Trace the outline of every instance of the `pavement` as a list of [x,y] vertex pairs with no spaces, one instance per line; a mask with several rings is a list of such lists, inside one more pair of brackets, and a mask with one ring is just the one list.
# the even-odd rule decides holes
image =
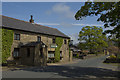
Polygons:
[[100,54],[97,56],[94,54],[88,54],[88,55],[84,57],[84,59],[73,58],[73,60],[68,62],[63,62],[51,63],[47,63],[47,65],[61,65],[70,64],[79,63],[77,62],[87,59],[91,58],[95,57],[93,58],[97,57],[104,56],[104,54]]
[[48,66],[53,65],[60,65],[71,64],[78,63],[81,59],[74,58],[72,61],[64,62],[51,63],[47,63]]
[[77,66],[84,67],[91,67],[100,68],[109,69],[113,71],[120,71],[120,69],[118,68],[120,65],[120,64],[115,63],[114,65],[113,63],[111,64],[104,63],[102,62],[106,59],[107,55],[103,56],[105,55],[99,55],[101,56],[91,57],[87,59],[80,60],[79,62],[74,64],[74,63],[70,65],[67,65],[67,64],[63,66],[70,66],[79,67]]
[[87,59],[79,60],[78,60],[74,63],[66,64],[56,65],[52,65],[40,67],[39,66],[33,67],[28,67],[16,69],[11,69],[6,71],[2,71],[2,77],[5,78],[120,78],[119,75],[120,72],[118,67],[117,65],[109,64],[104,64],[103,62],[107,56],[99,56],[95,57],[92,57]]

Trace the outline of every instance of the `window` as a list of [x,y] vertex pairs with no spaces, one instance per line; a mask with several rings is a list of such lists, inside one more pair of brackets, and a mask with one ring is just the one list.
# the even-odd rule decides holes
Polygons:
[[64,44],[67,44],[67,42],[68,41],[64,40]]
[[30,48],[27,48],[27,57],[30,57]]
[[16,33],[14,35],[14,40],[20,40],[20,34]]
[[48,58],[54,58],[55,56],[54,57],[55,51],[48,51]]
[[18,57],[19,55],[19,48],[14,48],[13,57]]
[[39,41],[41,41],[41,37],[39,35],[37,38],[37,41],[41,42]]
[[53,38],[53,43],[55,43],[55,38]]

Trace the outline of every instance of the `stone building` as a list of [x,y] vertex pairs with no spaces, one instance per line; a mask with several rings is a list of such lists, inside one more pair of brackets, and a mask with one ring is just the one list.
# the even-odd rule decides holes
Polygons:
[[8,59],[8,61],[11,61],[17,64],[32,65],[46,65],[47,61],[50,59],[54,59],[55,57],[55,49],[57,46],[55,42],[56,37],[60,37],[63,38],[63,43],[61,48],[60,49],[60,57],[61,61],[65,62],[71,60],[70,57],[69,51],[69,47],[68,42],[70,38],[69,37],[58,30],[54,28],[49,27],[37,24],[35,24],[32,15],[29,22],[24,21],[9,17],[5,16],[2,16],[2,28],[7,29],[13,30],[14,33],[13,42],[11,49],[11,55]]

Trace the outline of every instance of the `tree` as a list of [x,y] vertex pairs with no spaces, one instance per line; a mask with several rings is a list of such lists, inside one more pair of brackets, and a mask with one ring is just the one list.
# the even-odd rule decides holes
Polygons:
[[86,47],[84,42],[78,42],[80,43],[76,46],[81,50],[84,50],[88,48]]
[[[116,38],[117,38],[120,45],[120,14],[119,16],[120,12],[120,2],[85,2],[84,6],[81,7],[81,8],[75,15],[76,20],[79,20],[83,18],[83,17],[90,16],[94,16],[92,15],[96,16],[100,15],[100,16],[97,21],[101,21],[105,23],[104,26],[105,28],[109,27],[113,27],[114,28],[113,30],[109,30],[105,31],[105,33],[116,34]],[[119,44],[118,46],[120,47],[120,46]]]
[[117,57],[119,49],[119,48],[115,46],[110,46],[109,48],[108,46],[108,50],[110,54],[115,54]]
[[101,27],[99,28],[95,26],[89,27],[91,26],[85,26],[87,27],[83,27],[81,31],[79,33],[79,39],[78,39],[81,43],[81,41],[85,41],[84,45],[86,45],[84,46],[90,50],[90,52],[92,52],[96,53],[98,51],[102,51],[102,49],[108,46],[106,42],[105,43],[106,38],[105,34],[102,34],[103,30]]

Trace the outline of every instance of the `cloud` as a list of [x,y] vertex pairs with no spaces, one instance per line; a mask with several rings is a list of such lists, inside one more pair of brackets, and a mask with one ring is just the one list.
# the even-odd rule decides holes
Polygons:
[[80,26],[103,26],[105,25],[97,24],[73,24],[71,25]]
[[47,25],[59,25],[61,24],[55,23],[38,23],[36,24]]
[[57,15],[66,17],[67,18],[72,18],[73,20],[74,16],[74,13],[69,6],[64,3],[61,3],[53,5],[53,8],[52,6],[51,10],[46,11],[46,15],[47,13],[49,15],[53,13],[54,15],[56,12]]
[[79,43],[78,38],[78,33],[74,33],[68,36],[72,38],[70,39],[73,40],[73,44],[75,44]]
[[51,10],[47,10],[46,13],[47,15],[51,15],[52,14]]
[[[77,26],[103,26],[105,25],[97,24],[81,24],[71,23],[73,24],[67,23],[38,23],[36,24],[47,25],[59,25],[68,27]],[[111,27],[109,28],[104,28],[107,29],[114,29]]]
[[113,30],[115,28],[113,27],[108,27],[103,30]]
[[64,4],[65,3],[62,3],[54,5],[52,9],[53,9],[54,12],[61,13],[66,13],[70,12],[70,7]]

